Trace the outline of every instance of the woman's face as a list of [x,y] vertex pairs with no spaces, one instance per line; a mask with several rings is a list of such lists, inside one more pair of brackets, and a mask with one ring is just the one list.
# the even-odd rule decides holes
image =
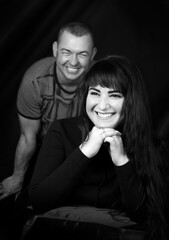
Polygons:
[[119,122],[121,115],[122,106],[124,101],[124,97],[121,93],[111,88],[102,87],[99,85],[95,87],[89,87],[88,93],[86,101],[86,111],[89,118],[93,123],[96,127],[101,128],[116,128],[116,127]]

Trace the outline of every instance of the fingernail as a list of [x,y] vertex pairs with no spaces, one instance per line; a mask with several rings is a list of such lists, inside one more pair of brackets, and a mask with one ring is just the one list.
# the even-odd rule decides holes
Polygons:
[[121,133],[117,131],[115,135],[119,136],[123,135]]

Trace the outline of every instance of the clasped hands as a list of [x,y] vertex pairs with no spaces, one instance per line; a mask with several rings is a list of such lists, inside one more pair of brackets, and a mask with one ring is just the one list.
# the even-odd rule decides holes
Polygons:
[[109,144],[109,148],[108,150],[111,157],[112,161],[116,166],[120,166],[123,165],[129,161],[128,157],[127,156],[124,151],[123,144],[120,132],[112,128],[99,128],[95,126],[94,126],[87,137],[85,141],[80,145],[80,149],[88,158],[92,158],[93,157],[97,154],[101,146],[104,142],[108,142]]

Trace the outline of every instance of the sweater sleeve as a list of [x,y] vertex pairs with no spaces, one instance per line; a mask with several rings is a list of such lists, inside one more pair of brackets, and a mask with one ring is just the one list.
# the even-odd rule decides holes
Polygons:
[[123,202],[127,211],[131,218],[132,218],[136,221],[141,221],[145,218],[147,214],[146,205],[146,190],[140,178],[136,175],[133,164],[129,162],[121,166],[116,167],[116,170],[120,187]]
[[65,152],[64,145],[60,130],[56,130],[60,127],[58,125],[56,129],[56,124],[53,124],[49,130],[41,149],[36,163],[33,175],[31,181],[29,195],[30,193],[30,200],[32,205],[35,210],[45,211],[53,208],[59,206],[62,202],[69,194],[76,184],[83,170],[86,166],[89,160],[80,150],[77,146],[66,158]]

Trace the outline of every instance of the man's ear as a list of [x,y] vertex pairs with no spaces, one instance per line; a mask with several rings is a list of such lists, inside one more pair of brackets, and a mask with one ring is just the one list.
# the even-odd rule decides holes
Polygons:
[[56,57],[57,53],[57,42],[55,42],[57,41],[53,42],[52,48],[53,52],[53,56]]
[[95,47],[94,46],[91,59],[93,60],[97,52],[97,48]]

